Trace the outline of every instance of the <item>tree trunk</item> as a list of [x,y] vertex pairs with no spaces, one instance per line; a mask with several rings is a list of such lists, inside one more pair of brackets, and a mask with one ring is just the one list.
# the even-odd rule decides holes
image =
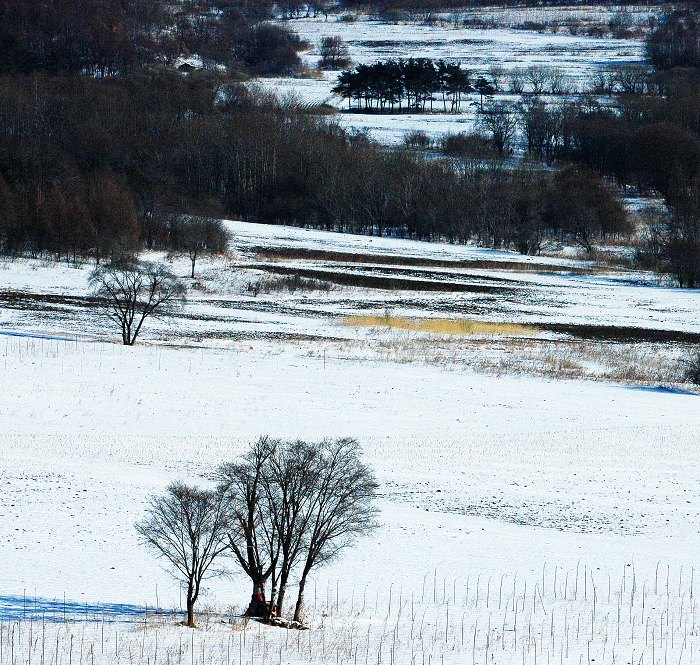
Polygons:
[[[267,618],[267,604],[265,598],[265,594],[264,581],[260,580],[253,580],[253,590],[250,602],[244,616],[259,618]],[[262,599],[258,598],[262,595]]]
[[187,609],[187,618],[186,625],[191,628],[195,627],[194,620],[194,607],[196,598],[195,597],[193,582],[189,582],[187,592],[187,601],[186,605]]
[[289,576],[288,573],[283,573],[280,579],[279,590],[277,595],[276,608],[276,616],[281,617],[283,612],[283,605],[285,597],[286,592],[286,588]]
[[265,618],[268,622],[273,617],[273,611],[277,601],[277,590],[275,582],[273,581],[271,589],[270,596],[267,606],[267,612]]
[[304,571],[299,582],[299,586],[297,599],[294,612],[293,621],[301,622],[302,618],[302,614],[304,595],[305,586],[307,575],[307,571]]

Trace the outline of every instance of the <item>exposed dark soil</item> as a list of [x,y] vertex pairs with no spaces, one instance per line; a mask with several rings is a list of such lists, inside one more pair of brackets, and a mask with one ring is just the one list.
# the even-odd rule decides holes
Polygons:
[[0,290],[0,307],[23,310],[32,309],[40,309],[44,311],[59,311],[68,307],[91,307],[98,303],[97,298],[49,294],[42,294],[23,291],[4,290]]
[[347,273],[330,270],[286,266],[270,264],[257,264],[250,268],[277,274],[289,275],[293,274],[308,278],[317,279],[340,285],[375,289],[432,292],[475,293],[503,294],[513,289],[499,286],[421,279],[410,279],[403,277],[392,277],[370,274]]
[[[264,265],[256,268],[284,274],[296,273],[345,285],[382,289],[437,292],[508,293],[509,289],[488,285],[433,281],[288,267]],[[636,342],[700,345],[700,333],[694,332],[635,327],[537,321],[530,323],[541,330],[569,336],[576,339],[625,343]],[[237,323],[239,319],[223,312],[237,309],[287,314],[293,316],[315,316],[335,318],[342,316],[305,304],[301,307],[291,302],[273,302],[266,298],[254,299],[222,298],[202,301],[223,310],[221,314],[199,312],[195,309],[175,313],[176,318],[214,322]],[[98,303],[96,298],[0,290],[0,307],[43,314],[49,313],[62,319],[76,316],[76,311],[94,308]],[[229,339],[254,339],[318,340],[334,341],[329,337],[278,332],[253,332],[199,331],[193,333],[195,337]],[[323,305],[342,304],[349,310],[376,309],[377,303],[358,300],[326,301]],[[454,302],[442,302],[438,296],[430,300],[431,310],[459,312]],[[399,299],[391,301],[392,307],[420,308],[426,304],[425,300]],[[478,303],[471,298],[463,313],[478,316]],[[196,305],[197,299],[190,304]]]
[[572,266],[558,266],[550,264],[532,262],[516,261],[447,260],[384,254],[358,253],[327,250],[299,248],[268,248],[256,247],[252,249],[260,258],[271,260],[300,259],[341,262],[346,263],[364,263],[384,265],[466,269],[480,269],[503,270],[526,272],[559,273],[582,275],[596,273],[595,269],[586,267]]
[[538,322],[534,325],[540,329],[573,336],[582,339],[601,341],[626,342],[672,342],[692,344],[700,344],[700,333],[670,330],[651,329],[636,327],[625,327],[598,325]]

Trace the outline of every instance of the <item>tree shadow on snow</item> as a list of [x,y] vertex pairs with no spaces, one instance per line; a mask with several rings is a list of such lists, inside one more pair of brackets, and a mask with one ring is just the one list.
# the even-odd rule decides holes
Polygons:
[[154,607],[119,603],[84,603],[68,600],[31,597],[20,595],[0,595],[0,621],[22,621],[26,620],[54,622],[73,621],[102,621],[106,622],[143,621],[150,617],[159,616],[176,616],[177,612]]
[[698,393],[692,391],[670,386],[659,385],[657,386],[631,386],[626,388],[629,390],[666,394],[698,396]]

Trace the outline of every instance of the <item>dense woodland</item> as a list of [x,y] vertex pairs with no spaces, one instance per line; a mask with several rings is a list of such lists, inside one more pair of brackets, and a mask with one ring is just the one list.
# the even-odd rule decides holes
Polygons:
[[[486,245],[536,253],[548,239],[575,243],[590,250],[595,242],[627,234],[630,225],[611,181],[661,192],[673,206],[673,220],[660,220],[639,255],[647,265],[673,270],[682,285],[699,285],[699,228],[700,82],[692,57],[698,40],[694,13],[670,14],[649,42],[656,70],[641,94],[617,96],[605,105],[587,99],[555,105],[540,103],[531,95],[518,110],[485,104],[481,140],[497,150],[487,159],[460,148],[475,142],[454,140],[448,156],[426,159],[419,151],[386,149],[362,135],[344,131],[330,117],[272,99],[239,82],[253,73],[293,71],[298,65],[299,40],[283,26],[261,22],[271,7],[257,1],[191,0],[178,13],[149,0],[54,0],[36,5],[18,0],[4,0],[0,5],[0,91],[0,252],[73,260],[108,258],[145,247],[178,250],[178,221],[183,215],[226,216],[339,230],[461,242],[477,239]],[[524,128],[530,157],[548,164],[534,169],[532,160],[517,168],[503,160],[508,139],[498,124],[515,114]],[[201,55],[205,68],[185,73],[177,68],[179,55]]]
[[269,0],[188,0],[175,6],[162,0],[50,0],[35,3],[22,0],[2,0],[0,7],[0,73],[26,73],[41,71],[50,74],[88,75],[97,78],[112,76],[124,77],[147,68],[173,65],[180,55],[198,54],[205,69],[225,68],[229,75],[242,77],[248,74],[288,74],[300,66],[298,51],[305,47],[294,33],[280,26],[260,22],[273,16],[274,3]]

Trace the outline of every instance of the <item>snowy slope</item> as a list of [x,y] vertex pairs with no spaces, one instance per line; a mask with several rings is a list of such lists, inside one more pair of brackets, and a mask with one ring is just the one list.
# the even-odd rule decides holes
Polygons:
[[[481,261],[478,269],[430,268],[466,282],[485,276],[515,280],[530,296],[486,294],[478,297],[493,318],[598,321],[697,331],[697,294],[634,281],[632,272],[599,273],[583,261],[531,258],[468,247],[350,236],[231,222],[235,246],[230,260],[203,261],[185,316],[149,327],[147,342],[129,349],[107,342],[103,326],[83,304],[89,270],[28,261],[5,263],[0,270],[0,334],[0,355],[0,645],[19,662],[44,662],[128,663],[418,663],[583,663],[691,663],[700,645],[695,564],[700,543],[699,452],[700,412],[698,395],[652,387],[480,373],[463,364],[443,368],[420,360],[396,362],[366,352],[361,332],[343,325],[339,314],[383,309],[437,315],[442,304],[476,303],[474,294],[397,292],[351,287],[299,294],[245,295],[245,282],[262,272],[256,265],[306,265],[346,272],[383,257]],[[213,612],[194,633],[177,628],[169,616],[142,621],[146,607],[180,608],[179,586],[137,542],[132,524],[142,516],[147,497],[177,478],[204,482],[210,471],[261,434],[288,437],[354,436],[359,439],[381,483],[382,530],[315,576],[306,607],[312,630],[302,634],[220,621],[245,603],[249,589],[242,576],[211,580],[201,606]],[[360,263],[263,257],[252,250],[266,247],[350,252],[360,255]],[[244,331],[310,333],[314,339],[239,336]],[[45,306],[18,310],[9,292],[35,296]],[[66,339],[14,336],[46,332]],[[172,268],[184,275],[187,264],[178,262]],[[536,270],[525,270],[520,261],[536,263]],[[63,624],[63,617],[93,621]]]

